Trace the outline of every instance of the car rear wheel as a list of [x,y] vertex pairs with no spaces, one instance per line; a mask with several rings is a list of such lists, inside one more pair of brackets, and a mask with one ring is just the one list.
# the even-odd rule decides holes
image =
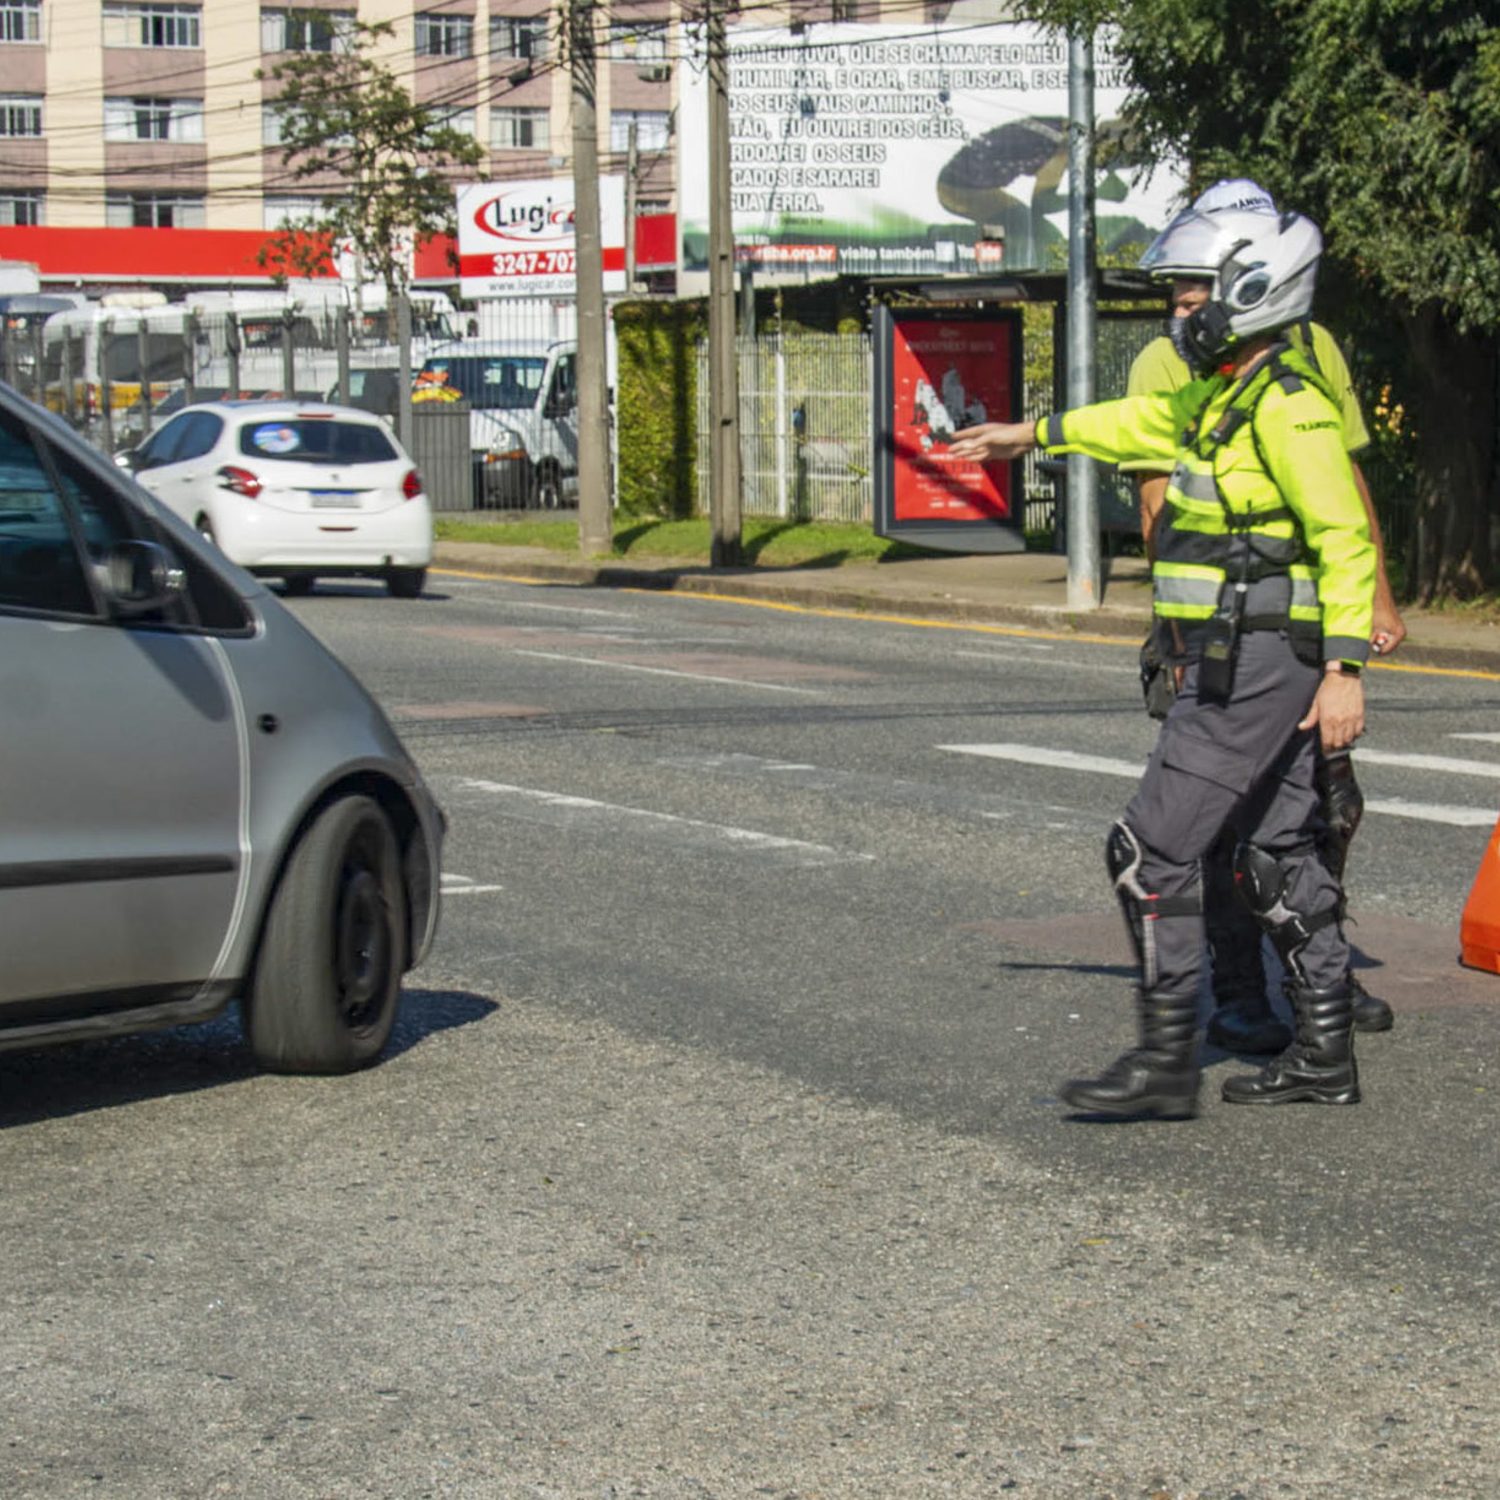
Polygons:
[[316,581],[315,575],[291,575],[283,578],[283,591],[287,596],[298,597],[309,595],[313,591]]
[[394,598],[416,598],[420,596],[425,585],[426,569],[421,567],[392,569],[386,573],[386,583],[388,591]]
[[374,1061],[387,1043],[395,1020],[406,956],[405,897],[398,846],[387,817],[375,800],[357,795],[342,798],[322,810],[294,848],[273,897],[245,1008],[246,1037],[259,1065],[275,1073],[346,1073]]

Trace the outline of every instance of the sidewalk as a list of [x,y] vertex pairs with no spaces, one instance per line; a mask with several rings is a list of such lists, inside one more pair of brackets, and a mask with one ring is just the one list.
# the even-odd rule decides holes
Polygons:
[[[995,556],[935,555],[880,562],[718,569],[665,559],[590,561],[540,548],[500,546],[481,543],[438,542],[434,568],[601,587],[631,587],[764,600],[802,606],[928,619],[991,624],[1141,640],[1150,616],[1151,592],[1144,558],[1107,558],[1100,607],[1089,612],[1068,609],[1067,558],[1043,552]],[[1500,674],[1500,626],[1470,620],[1461,613],[1413,610],[1404,614],[1410,634],[1392,664]]]

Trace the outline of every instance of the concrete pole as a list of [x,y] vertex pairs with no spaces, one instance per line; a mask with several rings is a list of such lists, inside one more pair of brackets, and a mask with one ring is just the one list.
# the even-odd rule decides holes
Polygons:
[[[1069,38],[1069,237],[1067,307],[1067,406],[1085,406],[1095,400],[1096,298],[1096,246],[1094,186],[1094,72],[1092,35],[1076,32]],[[1101,573],[1096,464],[1082,455],[1067,456],[1067,606],[1073,610],[1097,610],[1101,599]]]
[[707,31],[709,98],[709,256],[710,262],[709,331],[710,424],[709,487],[712,566],[738,566],[742,560],[741,469],[731,189],[730,119],[728,93],[728,53],[723,0],[708,0]]
[[637,180],[639,168],[638,149],[638,123],[634,119],[628,124],[627,139],[627,158],[625,187],[626,199],[626,295],[634,295],[636,291],[637,267],[636,235],[637,229]]
[[412,313],[410,300],[403,286],[395,295],[396,332],[398,351],[398,385],[396,418],[398,441],[410,452],[414,439],[414,418],[412,400],[413,366],[412,349]]
[[595,21],[594,0],[571,0],[568,14],[572,101],[572,141],[575,208],[579,489],[579,545],[583,556],[602,555],[612,550],[612,512],[610,483],[606,335],[599,191]]

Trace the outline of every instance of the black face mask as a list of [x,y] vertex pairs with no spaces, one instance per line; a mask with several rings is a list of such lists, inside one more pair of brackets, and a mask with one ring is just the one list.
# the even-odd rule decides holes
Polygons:
[[1230,315],[1221,302],[1211,302],[1197,309],[1186,317],[1170,319],[1168,334],[1176,351],[1197,377],[1210,374],[1232,345],[1232,338],[1229,327]]

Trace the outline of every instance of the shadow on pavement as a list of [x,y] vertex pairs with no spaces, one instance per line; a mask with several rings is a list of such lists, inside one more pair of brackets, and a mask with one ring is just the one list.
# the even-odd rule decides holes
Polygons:
[[[0,1129],[125,1105],[144,1100],[220,1087],[254,1077],[259,1071],[244,1044],[236,1005],[221,1016],[206,1023],[125,1037],[0,1055]],[[394,1033],[377,1067],[414,1048],[430,1036],[481,1020],[499,1008],[494,1000],[468,991],[405,989]]]

